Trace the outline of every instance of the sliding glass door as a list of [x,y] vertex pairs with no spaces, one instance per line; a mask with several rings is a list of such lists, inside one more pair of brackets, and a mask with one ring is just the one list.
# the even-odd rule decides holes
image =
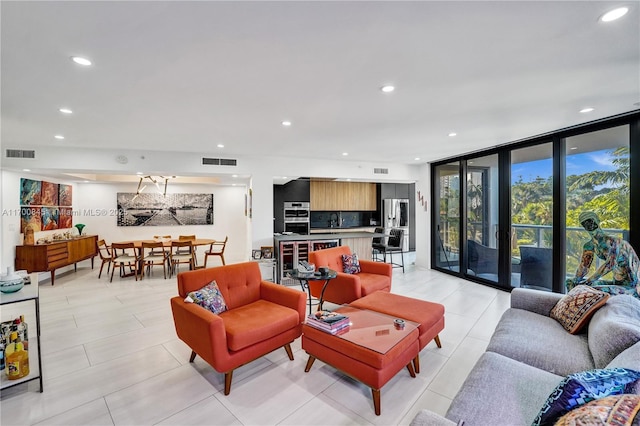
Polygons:
[[437,213],[435,217],[435,240],[433,244],[434,262],[437,267],[456,272],[460,272],[460,162],[455,162],[438,166],[435,171],[436,199]]
[[[627,241],[639,251],[640,243],[640,216],[632,214],[640,209],[640,113],[574,127],[528,140],[433,165],[432,172],[434,210],[433,214],[432,263],[434,268],[482,283],[503,288],[525,287],[547,291],[566,292],[565,280],[574,278],[580,265],[590,267],[585,276],[590,276],[602,263],[601,258],[588,262],[589,253],[584,250],[590,236],[580,223],[579,216],[587,211],[596,215],[600,228],[607,234]],[[614,279],[610,273],[600,278],[605,281]]]

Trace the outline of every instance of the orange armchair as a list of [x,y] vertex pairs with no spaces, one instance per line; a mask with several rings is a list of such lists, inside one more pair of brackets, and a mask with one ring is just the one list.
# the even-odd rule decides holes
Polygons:
[[[390,292],[392,275],[392,264],[365,260],[359,260],[361,272],[357,274],[348,274],[343,272],[342,254],[351,254],[349,246],[340,246],[332,248],[309,252],[309,262],[315,265],[316,269],[320,267],[328,267],[337,272],[337,277],[329,282],[325,291],[323,300],[337,304],[343,304],[351,302],[379,290]],[[312,296],[319,298],[325,281],[309,281],[309,288]]]
[[[182,272],[177,275],[179,296],[171,298],[171,305],[177,336],[192,349],[190,360],[192,363],[197,354],[217,371],[225,374],[225,396],[230,392],[233,370],[278,348],[284,347],[290,360],[294,360],[290,343],[300,336],[305,316],[306,306],[306,296],[304,292],[261,280],[260,268],[256,262],[247,262],[211,268]],[[226,303],[228,310],[218,315],[194,303],[188,303],[184,301],[188,293],[200,289],[211,282],[215,280]]]

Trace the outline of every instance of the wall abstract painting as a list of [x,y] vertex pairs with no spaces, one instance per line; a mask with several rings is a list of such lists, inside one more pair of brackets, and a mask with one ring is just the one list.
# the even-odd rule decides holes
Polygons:
[[20,185],[20,205],[22,206],[41,205],[41,181],[38,181],[29,179],[21,178]]
[[59,185],[51,182],[42,181],[41,190],[41,204],[44,206],[58,206]]
[[170,226],[193,225],[213,225],[214,221],[213,206],[213,194],[188,194],[184,193],[174,194],[146,193],[117,193],[117,226]]
[[41,207],[41,219],[42,225],[41,230],[54,230],[59,228],[58,224],[59,220],[59,211],[57,207]]
[[61,206],[65,206],[69,207],[72,206],[72,186],[70,185],[63,184],[59,184],[59,205]]
[[24,233],[27,226],[30,226],[35,233],[41,231],[41,207],[21,207],[21,221],[20,232]]
[[65,207],[61,206],[57,209],[59,210],[59,215],[58,228],[60,229],[73,228],[73,212],[71,207]]

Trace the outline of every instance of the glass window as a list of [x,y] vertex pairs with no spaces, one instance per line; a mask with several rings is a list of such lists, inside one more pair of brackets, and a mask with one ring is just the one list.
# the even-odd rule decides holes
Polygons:
[[498,190],[498,154],[467,160],[467,183],[466,187],[467,205],[466,217],[467,221],[467,274],[498,283]]
[[511,268],[512,272],[511,285],[515,287],[533,288],[541,290],[552,291],[553,251],[553,147],[552,142],[525,148],[511,150],[511,157]]
[[[570,280],[589,278],[602,263],[602,251],[596,250],[591,252],[593,261],[588,261],[589,254],[587,249],[591,238],[589,232],[580,223],[581,214],[592,211],[600,228],[605,234],[628,241],[630,209],[629,174],[630,168],[629,157],[629,126],[626,125],[566,138],[566,277]],[[611,272],[598,278],[603,282],[613,282],[614,278]]]
[[436,266],[454,271],[460,271],[459,262],[460,218],[460,185],[459,162],[455,162],[435,167],[436,201],[436,205],[439,209],[436,218],[436,223],[435,262]]

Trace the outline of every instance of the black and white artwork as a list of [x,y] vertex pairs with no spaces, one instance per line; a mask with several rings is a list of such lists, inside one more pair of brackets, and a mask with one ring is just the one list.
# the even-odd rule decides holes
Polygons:
[[213,206],[213,194],[193,194],[181,193],[164,195],[159,193],[117,193],[117,226],[169,226],[192,225],[213,225],[214,221]]

